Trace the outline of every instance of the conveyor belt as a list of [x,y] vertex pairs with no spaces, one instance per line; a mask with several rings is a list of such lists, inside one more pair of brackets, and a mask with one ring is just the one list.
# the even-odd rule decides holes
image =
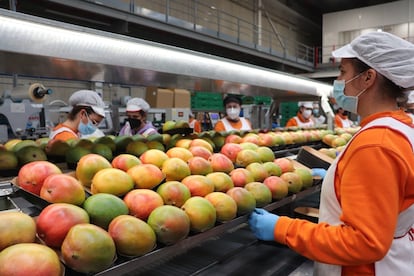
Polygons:
[[123,275],[170,276],[196,275],[205,276],[221,276],[258,275],[262,276],[271,275],[288,275],[308,260],[284,246],[269,242],[263,242],[257,241],[246,225],[233,233],[229,233],[218,239],[209,241],[200,246],[194,248],[183,254],[170,259],[164,262],[159,262],[150,266],[145,267]]
[[[272,243],[258,242],[248,228],[246,223],[248,216],[244,215],[226,223],[220,224],[205,232],[191,235],[184,240],[172,246],[161,247],[141,257],[130,259],[119,256],[114,265],[108,269],[97,274],[97,276],[146,275],[168,276],[181,275],[288,275],[307,260],[286,247]],[[319,194],[321,184],[316,182],[314,186],[296,194],[291,195],[281,200],[273,202],[264,208],[270,211],[276,210],[279,215],[287,213],[292,216],[295,205],[302,201]],[[44,201],[17,188],[14,193],[10,196],[25,213],[36,216],[45,205]],[[65,276],[80,275],[67,268]],[[294,150],[301,147],[290,147],[286,152]],[[317,148],[321,143],[314,143],[313,147]],[[279,154],[282,149],[278,149]]]

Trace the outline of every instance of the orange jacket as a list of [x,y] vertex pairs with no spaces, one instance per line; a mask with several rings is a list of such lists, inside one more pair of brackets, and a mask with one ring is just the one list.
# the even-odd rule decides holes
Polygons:
[[[74,135],[74,133],[78,133],[78,131],[74,129],[72,129],[73,133],[69,131],[64,131],[59,133],[55,135],[52,139],[59,140],[67,141],[68,140],[74,138],[80,138],[76,135]],[[55,131],[59,129],[64,127],[65,128],[69,128],[69,127],[61,123],[60,123],[52,130]]]
[[[384,257],[392,242],[397,221],[398,214],[414,203],[414,157],[411,145],[407,139],[398,132],[385,127],[376,127],[365,130],[356,136],[338,163],[335,180],[335,192],[343,211],[340,218],[344,225],[332,226],[325,223],[316,224],[303,220],[289,218],[284,216],[279,219],[275,228],[274,235],[276,241],[286,245],[310,259],[342,266],[342,275],[374,275],[374,263]],[[407,124],[412,124],[412,119],[402,111],[394,111],[374,114],[364,119],[361,123],[362,127],[376,118],[391,116],[396,119]]]
[[[348,117],[349,116],[338,114],[340,113],[337,113],[334,118],[334,123],[336,128],[337,127],[342,128],[343,126],[342,120],[349,120]],[[352,121],[350,124],[352,125]]]
[[[294,118],[296,117],[291,117],[293,118],[290,118],[287,122],[285,126],[287,127],[298,126],[298,123],[296,119]],[[304,123],[308,123],[311,122],[311,118],[308,119],[304,118],[300,112],[297,112],[297,115],[296,115],[299,120]]]
[[201,126],[201,125],[200,121],[197,120],[193,118],[190,118],[189,120],[189,124],[194,124],[193,131],[197,133],[200,133],[202,131]]

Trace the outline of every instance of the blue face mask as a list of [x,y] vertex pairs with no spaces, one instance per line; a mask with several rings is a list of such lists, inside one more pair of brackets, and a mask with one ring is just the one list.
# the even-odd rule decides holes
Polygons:
[[341,80],[335,80],[333,84],[333,95],[335,99],[337,104],[345,110],[357,114],[358,102],[358,97],[367,90],[365,89],[361,91],[355,96],[346,96],[344,93],[345,85],[350,82],[361,76],[362,73],[358,74],[358,75],[347,81]]
[[86,124],[84,124],[81,120],[77,130],[83,135],[89,135],[95,132],[96,130],[96,126],[94,126],[89,118],[88,116],[88,123]]

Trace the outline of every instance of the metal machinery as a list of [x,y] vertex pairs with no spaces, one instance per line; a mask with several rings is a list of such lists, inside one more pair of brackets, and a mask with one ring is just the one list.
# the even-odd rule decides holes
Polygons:
[[47,123],[47,115],[43,103],[47,95],[51,94],[53,90],[45,88],[41,83],[35,83],[28,86],[15,87],[9,91],[5,91],[0,100],[0,141],[6,141],[10,138],[38,138],[48,134]]
[[[270,106],[254,105],[243,105],[244,112],[258,128],[270,124],[270,118],[280,102],[303,100],[317,101],[327,98],[331,92],[331,86],[308,79],[219,57],[163,45],[125,36],[113,34],[0,9],[0,32],[2,39],[0,46],[0,74],[12,76],[15,74],[57,80],[71,80],[91,84],[91,90],[96,83],[146,87],[151,86],[180,88],[192,91],[211,91],[224,94],[228,93],[255,96],[269,96],[274,100]],[[99,275],[121,275],[128,272],[138,276],[138,270],[163,258],[169,258],[169,254],[178,254],[204,243],[210,239],[221,241],[221,246],[228,245],[221,253],[234,254],[249,246],[251,241],[232,252],[228,240],[217,238],[225,233],[234,233],[244,225],[247,219],[247,214],[234,220],[230,223],[222,224],[205,233],[191,236],[175,246],[160,248],[142,258],[127,259],[119,257],[114,266]],[[14,136],[18,134],[19,129],[26,129],[27,122],[32,114],[41,112],[43,107],[47,109],[46,114],[63,114],[68,111],[66,106],[41,106],[27,98],[16,101],[6,95],[2,100],[0,113],[9,119]],[[188,118],[189,109],[155,108],[149,112],[149,120],[156,121],[184,119]],[[43,206],[20,191],[11,191],[9,197],[18,203],[20,209],[32,215],[39,211]],[[115,130],[122,123],[125,112],[124,107],[108,103],[108,111],[112,120],[103,128]],[[319,189],[318,185],[310,189],[267,206],[270,211],[284,206]],[[210,111],[212,119],[217,119],[218,112]],[[36,89],[41,95],[46,93],[47,89]],[[170,271],[169,275],[183,275],[183,271],[174,273]],[[207,267],[216,264],[221,260],[213,261]],[[246,275],[245,271],[241,271],[236,275]],[[195,254],[191,254],[186,258],[195,258]],[[71,275],[70,271],[66,271],[66,275]]]

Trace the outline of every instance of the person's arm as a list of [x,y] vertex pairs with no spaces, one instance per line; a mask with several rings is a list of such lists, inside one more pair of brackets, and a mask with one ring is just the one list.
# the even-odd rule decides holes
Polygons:
[[118,136],[132,136],[131,129],[129,123],[130,122],[126,122],[122,128],[120,130],[118,134]]
[[68,131],[63,131],[55,135],[52,139],[54,140],[58,140],[67,141],[67,140],[75,138],[75,139],[79,138],[78,136],[73,134],[72,132]]
[[194,132],[200,133],[201,131],[201,124],[197,119],[195,122],[194,128]]
[[414,187],[408,185],[410,177],[412,178],[413,165],[407,161],[412,159],[411,145],[400,134],[376,129],[367,135],[360,135],[358,142],[350,145],[345,156],[339,161],[336,174],[340,175],[335,184],[336,194],[342,209],[342,213],[339,218],[343,224],[333,225],[322,222],[317,224],[304,220],[255,211],[250,215],[249,224],[256,237],[265,240],[272,240],[286,245],[308,258],[316,261],[343,266],[342,274],[354,275],[363,271],[371,275],[374,271],[374,262],[378,261],[383,258],[390,248],[393,239],[399,213],[413,204],[413,200],[406,194],[414,194]]
[[[285,244],[309,258],[317,261],[346,266],[374,263],[384,257],[392,242],[397,221],[397,216],[400,211],[399,207],[403,205],[404,198],[400,196],[404,194],[402,179],[406,179],[410,173],[410,169],[402,159],[383,145],[364,147],[351,147],[347,149],[348,157],[339,161],[336,175],[340,176],[336,185],[337,194],[343,211],[340,218],[344,225],[331,226],[325,223],[313,224],[299,220],[295,220],[285,217],[280,217],[274,231],[276,241]],[[400,141],[408,149],[407,142],[395,136],[395,141]],[[363,139],[372,141],[373,137],[369,136]],[[377,132],[372,132],[378,136],[384,136]]]
[[297,122],[293,116],[292,118],[290,118],[287,122],[285,126],[288,127],[294,126],[298,126]]
[[225,128],[223,122],[220,120],[215,124],[214,129],[216,131],[225,131]]
[[342,122],[342,121],[339,115],[335,115],[334,119],[334,123],[336,127],[341,128],[343,127]]

